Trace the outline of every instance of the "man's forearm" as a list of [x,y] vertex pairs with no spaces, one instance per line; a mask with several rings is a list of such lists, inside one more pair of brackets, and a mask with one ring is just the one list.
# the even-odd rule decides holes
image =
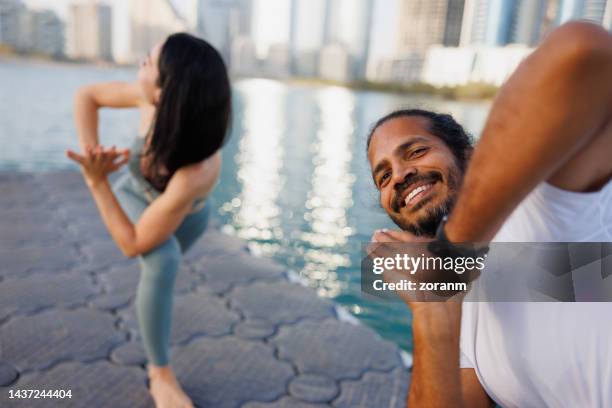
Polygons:
[[457,203],[446,227],[448,239],[457,242],[487,242],[492,238],[512,211],[538,183],[548,179],[553,173],[592,138],[609,121],[612,102],[612,83],[609,79],[612,71],[612,56],[609,34],[594,26],[573,23],[551,34],[535,52],[525,60],[500,91],[468,168]]
[[460,408],[464,405],[462,398],[459,363],[459,346],[461,311],[461,302],[437,302],[435,303],[424,303],[413,307],[413,314],[414,362],[411,383],[407,402],[409,407],[413,408],[424,407],[455,407]]

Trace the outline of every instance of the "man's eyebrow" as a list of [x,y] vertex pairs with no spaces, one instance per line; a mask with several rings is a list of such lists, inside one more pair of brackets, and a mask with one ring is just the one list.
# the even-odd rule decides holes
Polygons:
[[389,164],[388,160],[384,159],[378,163],[374,169],[372,173],[373,178],[375,178],[375,175],[382,170]]
[[[427,142],[427,138],[420,136],[416,136],[411,139],[395,148],[393,154],[397,155],[404,151],[408,149],[413,145],[420,142]],[[372,172],[372,176],[376,185],[376,174],[385,168],[389,163],[387,159],[384,159],[378,163],[375,167]]]
[[408,149],[413,145],[417,143],[424,142],[428,141],[425,137],[419,136],[415,136],[415,137],[395,148],[393,153],[396,155]]

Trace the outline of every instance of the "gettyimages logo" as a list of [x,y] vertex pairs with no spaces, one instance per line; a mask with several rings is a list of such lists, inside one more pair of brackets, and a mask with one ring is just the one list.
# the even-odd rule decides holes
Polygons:
[[[362,248],[361,281],[363,293],[385,298],[397,295],[412,301],[443,301],[456,299],[466,301],[544,301],[585,302],[612,301],[612,243],[493,243],[489,245],[488,252],[480,254],[476,251],[465,251],[472,256],[446,256],[432,253],[427,244],[419,243],[409,244],[395,243],[363,243]],[[482,247],[474,243],[473,248]]]

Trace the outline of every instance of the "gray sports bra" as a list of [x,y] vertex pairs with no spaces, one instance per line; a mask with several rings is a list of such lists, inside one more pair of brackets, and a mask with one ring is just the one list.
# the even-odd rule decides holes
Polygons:
[[[128,163],[129,171],[143,187],[144,193],[147,200],[150,203],[163,193],[154,188],[151,184],[144,176],[141,171],[140,162],[145,141],[145,137],[136,137],[134,140],[130,149],[130,158]],[[206,198],[199,198],[194,200],[193,207],[189,213],[193,213],[202,209],[206,203]]]

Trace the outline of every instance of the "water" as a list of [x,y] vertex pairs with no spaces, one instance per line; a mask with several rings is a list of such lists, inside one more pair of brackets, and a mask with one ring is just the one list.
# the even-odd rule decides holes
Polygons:
[[[411,350],[410,313],[400,301],[384,301],[363,297],[360,291],[360,243],[368,241],[375,228],[394,227],[379,206],[365,155],[365,137],[370,126],[380,116],[398,107],[421,107],[451,113],[473,134],[480,132],[490,105],[485,102],[454,102],[437,99],[352,90],[338,87],[298,85],[263,79],[244,79],[234,83],[234,120],[231,139],[225,148],[221,180],[211,198],[217,218],[225,231],[249,240],[253,249],[273,258],[299,273],[323,296],[329,297],[342,304],[363,322],[407,350]],[[135,79],[135,70],[78,65],[42,63],[0,59],[0,170],[39,171],[77,168],[63,155],[66,148],[78,148],[72,113],[74,91],[80,86],[91,82]],[[137,133],[138,113],[133,110],[106,110],[102,111],[100,119],[100,139],[102,144],[128,147]]]

